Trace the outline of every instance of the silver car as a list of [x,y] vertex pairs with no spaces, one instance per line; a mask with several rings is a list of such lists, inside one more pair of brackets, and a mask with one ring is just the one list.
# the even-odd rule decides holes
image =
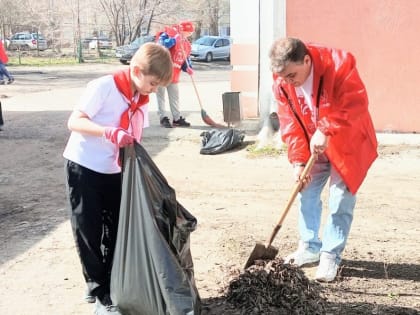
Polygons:
[[133,56],[140,46],[148,42],[154,42],[155,40],[155,36],[151,35],[145,35],[147,36],[142,36],[137,38],[129,44],[128,45],[120,46],[116,47],[115,54],[115,55],[119,60],[121,63],[126,65],[129,64]]
[[48,49],[47,40],[40,34],[38,33],[20,32],[15,34],[10,38],[10,42],[8,48],[10,50],[16,49],[23,50],[34,50],[38,49],[42,51]]
[[230,60],[230,55],[231,41],[228,37],[214,36],[203,36],[198,39],[192,43],[192,48],[190,56],[194,60],[205,60],[206,62],[210,62],[216,59],[223,59]]

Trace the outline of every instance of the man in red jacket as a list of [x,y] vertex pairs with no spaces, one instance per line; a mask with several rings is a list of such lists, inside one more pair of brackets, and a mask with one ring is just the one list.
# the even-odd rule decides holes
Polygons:
[[[278,105],[278,114],[282,139],[288,147],[288,158],[294,169],[295,180],[299,179],[305,165],[311,154],[315,154],[317,159],[309,175],[303,179],[303,187],[300,192],[299,232],[300,238],[298,249],[284,260],[300,266],[319,262],[316,277],[318,281],[331,281],[335,279],[351,226],[356,199],[356,193],[363,181],[371,165],[377,157],[377,142],[374,127],[368,109],[368,99],[365,87],[358,73],[354,56],[346,51],[304,43],[296,38],[283,38],[275,41],[270,50],[271,68],[274,80],[273,89]],[[320,195],[329,178],[329,212],[321,240],[318,235],[321,221],[322,204]]]

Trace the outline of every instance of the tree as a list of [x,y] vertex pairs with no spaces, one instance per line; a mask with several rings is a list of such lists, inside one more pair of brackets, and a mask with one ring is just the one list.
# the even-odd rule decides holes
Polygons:
[[196,29],[195,36],[200,37],[203,30],[206,34],[213,35],[220,35],[221,33],[220,27],[226,26],[227,27],[229,23],[229,10],[230,4],[229,0],[182,0],[183,7],[187,7],[190,8],[191,19],[195,21]]
[[156,28],[161,24],[160,20],[177,11],[174,9],[178,6],[178,2],[167,0],[99,0],[100,4],[115,37],[117,45],[121,45],[127,42],[130,42],[139,36],[149,34],[155,31],[154,27],[156,23]]
[[195,37],[200,37],[202,30],[206,34],[218,35],[225,22],[223,21],[229,13],[229,0],[40,0],[36,1],[26,0],[0,0],[0,37],[8,37],[17,32],[25,31],[40,32],[52,43],[54,49],[60,50],[62,43],[69,44],[76,50],[80,46],[81,39],[98,35],[105,35],[115,40],[117,45],[123,45],[142,35],[153,34],[167,25],[171,25],[185,19],[192,20],[196,27]]
[[14,28],[14,21],[20,21],[23,14],[23,10],[21,8],[25,7],[26,1],[19,0],[13,1],[15,0],[0,0],[0,5],[1,9],[0,14],[0,37],[4,38],[8,38],[15,32]]

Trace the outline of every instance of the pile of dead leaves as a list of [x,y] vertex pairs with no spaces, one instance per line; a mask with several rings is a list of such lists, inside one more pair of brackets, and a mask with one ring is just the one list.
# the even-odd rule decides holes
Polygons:
[[257,261],[229,283],[226,292],[226,300],[240,310],[240,314],[254,315],[271,314],[325,314],[326,299],[321,296],[321,286],[315,282],[309,280],[300,268],[285,263],[281,258],[269,261]]

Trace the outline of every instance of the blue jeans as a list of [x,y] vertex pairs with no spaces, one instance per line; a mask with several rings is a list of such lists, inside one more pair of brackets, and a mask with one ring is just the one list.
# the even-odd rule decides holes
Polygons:
[[1,61],[0,63],[0,80],[3,80],[5,75],[10,81],[13,78],[6,68],[5,63],[4,65]]
[[[345,247],[353,218],[353,212],[357,197],[350,192],[340,176],[324,156],[320,156],[319,160],[315,163],[311,171],[312,181],[306,188],[299,193],[300,204],[299,221],[299,229],[300,239],[309,244],[309,250],[316,252],[326,252],[336,254],[336,260],[339,264],[341,260],[341,254]],[[329,213],[323,231],[322,240],[318,237],[321,221],[322,206],[321,193],[327,181],[330,177],[329,188]]]

